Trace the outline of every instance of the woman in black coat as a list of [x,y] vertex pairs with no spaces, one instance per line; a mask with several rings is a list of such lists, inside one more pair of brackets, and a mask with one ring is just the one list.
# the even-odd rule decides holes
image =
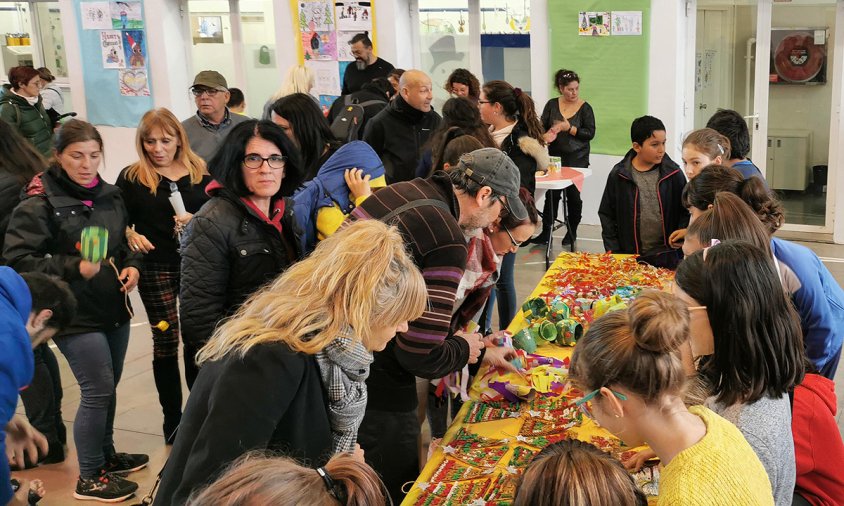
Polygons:
[[[137,484],[121,478],[121,474],[144,468],[148,461],[147,455],[118,453],[114,448],[113,425],[116,406],[116,388],[121,376],[129,338],[131,311],[128,296],[139,280],[140,257],[128,248],[125,233],[129,217],[119,189],[102,181],[97,172],[102,161],[103,144],[99,132],[89,123],[72,119],[61,127],[55,138],[55,163],[28,184],[25,198],[14,210],[6,232],[3,256],[8,265],[18,271],[36,271],[58,276],[68,282],[79,304],[74,320],[54,337],[54,341],[66,358],[81,390],[81,401],[74,422],[74,436],[80,471],[74,495],[77,499],[115,501],[127,498],[137,489]],[[93,254],[84,259],[82,253],[89,245],[83,243],[83,231],[92,227],[104,228],[108,233],[106,243],[92,248],[101,252],[102,262]],[[97,234],[98,241],[103,241],[106,236]]]
[[312,254],[292,267],[245,303],[232,318],[218,328],[196,359],[203,365],[184,411],[173,449],[166,465],[155,505],[181,505],[196,490],[214,480],[230,463],[251,450],[268,450],[281,453],[314,468],[324,464],[334,452],[355,451],[358,428],[366,410],[366,383],[373,352],[382,350],[397,332],[407,332],[407,322],[420,317],[427,304],[425,282],[407,250],[398,230],[374,219],[352,223],[318,244]]
[[0,153],[4,153],[0,158],[0,252],[2,252],[5,233],[13,210],[20,201],[21,190],[34,176],[44,170],[47,166],[47,162],[33,146],[10,125],[4,121],[0,120]]
[[[589,103],[581,99],[579,93],[580,77],[572,70],[560,69],[555,76],[555,84],[561,96],[548,101],[543,109],[541,120],[550,155],[560,157],[562,166],[567,167],[588,168],[590,163],[590,141],[594,138],[596,129],[594,113]],[[559,205],[562,191],[566,193],[568,229],[562,245],[571,245],[577,238],[576,232],[582,216],[582,201],[580,192],[574,184],[564,190],[551,190],[545,201],[542,233],[531,242],[538,244],[546,244],[551,235],[551,208]]]
[[191,360],[211,336],[218,322],[233,313],[256,290],[274,278],[300,257],[292,203],[288,198],[303,180],[298,153],[281,128],[268,121],[251,120],[235,126],[209,165],[209,171],[215,180],[205,189],[212,198],[192,217],[185,234],[181,260],[180,317],[186,359],[185,374],[188,386],[192,387],[198,373],[197,365]]

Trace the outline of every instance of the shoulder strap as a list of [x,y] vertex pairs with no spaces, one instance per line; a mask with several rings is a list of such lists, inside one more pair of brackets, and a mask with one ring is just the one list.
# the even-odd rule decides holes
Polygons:
[[369,100],[358,104],[364,108],[365,108],[372,105],[381,104],[385,104],[386,106],[387,101],[375,100]]
[[22,122],[21,118],[21,114],[20,110],[19,105],[13,102],[11,102],[16,112],[16,126],[19,130]]
[[420,199],[408,202],[390,212],[386,215],[380,218],[380,221],[387,223],[400,214],[412,209],[424,206],[433,206],[444,210],[449,213],[451,212],[450,208],[442,201],[434,199]]

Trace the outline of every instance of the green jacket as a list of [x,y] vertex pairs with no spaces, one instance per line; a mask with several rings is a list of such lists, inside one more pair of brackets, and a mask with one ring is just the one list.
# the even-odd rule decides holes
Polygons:
[[2,96],[0,96],[0,118],[15,128],[40,152],[47,157],[52,156],[52,127],[49,117],[44,108],[40,95],[35,106],[30,105],[24,98],[12,92],[9,84],[2,85]]

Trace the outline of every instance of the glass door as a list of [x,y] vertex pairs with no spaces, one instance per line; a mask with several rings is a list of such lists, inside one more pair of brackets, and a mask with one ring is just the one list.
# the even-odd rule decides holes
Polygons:
[[788,4],[776,3],[771,5],[768,59],[766,162],[766,174],[770,187],[776,191],[785,206],[787,230],[830,232],[832,223],[832,206],[828,205],[827,181],[830,176],[830,135],[833,109],[840,104],[833,102],[832,81],[839,72],[841,56],[836,54],[832,36],[836,28],[836,0],[813,0]]

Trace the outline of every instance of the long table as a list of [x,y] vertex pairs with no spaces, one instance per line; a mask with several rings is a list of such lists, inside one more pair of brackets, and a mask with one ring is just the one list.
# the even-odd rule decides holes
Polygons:
[[[402,503],[403,506],[438,506],[450,504],[501,505],[509,504],[508,499],[487,500],[494,489],[512,489],[521,470],[532,455],[539,451],[540,446],[532,446],[530,438],[519,437],[523,424],[537,415],[531,403],[522,402],[516,417],[479,422],[466,421],[468,413],[478,414],[480,401],[481,379],[486,371],[482,369],[475,378],[470,389],[471,400],[464,403],[442,441],[433,453]],[[454,451],[448,444],[455,444],[455,437],[464,442],[467,434],[478,437],[488,444],[487,453],[494,453],[501,457],[493,467],[487,467],[485,473],[468,480],[452,479],[440,481],[434,479],[435,473],[443,474],[444,466],[456,462],[446,456]],[[613,452],[616,456],[642,450],[624,447],[622,442],[587,418],[579,417],[577,423],[565,432],[565,437],[580,439]],[[561,253],[531,294],[530,298],[541,296],[552,289],[551,277],[558,269],[565,269],[573,254]],[[562,360],[570,359],[574,348],[560,346],[553,343],[547,343],[539,346],[535,354]],[[636,475],[637,482],[651,495],[655,497],[658,478],[656,468],[649,468]],[[571,404],[572,398],[564,392],[561,397],[540,401],[545,404],[552,404],[554,410],[572,409]],[[514,334],[528,325],[521,310],[507,329]],[[449,497],[450,488],[462,483],[467,486],[465,491],[455,489],[450,492],[465,492],[465,496],[459,500]],[[490,409],[502,404],[488,403]],[[454,473],[459,473],[459,466],[455,466]]]

